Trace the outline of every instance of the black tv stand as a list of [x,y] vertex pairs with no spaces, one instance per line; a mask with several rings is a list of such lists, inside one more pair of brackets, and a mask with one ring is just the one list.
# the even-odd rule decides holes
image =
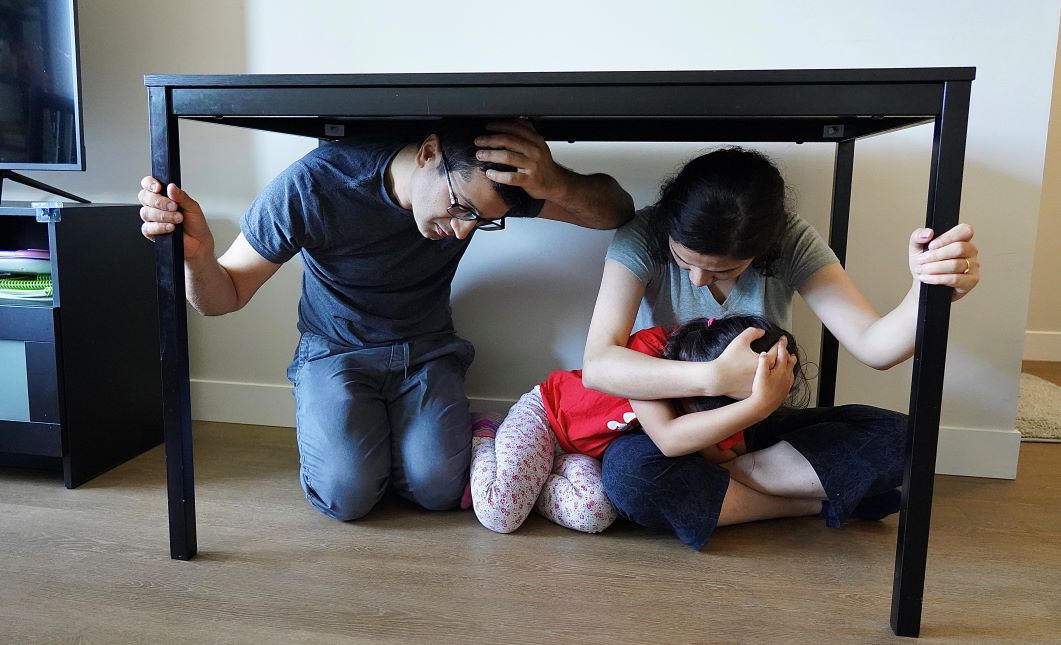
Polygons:
[[3,180],[6,179],[59,196],[74,200],[74,201],[87,204],[92,202],[86,199],[64,191],[9,170],[0,170],[0,196],[2,198]]
[[46,249],[49,253],[53,291],[49,299],[28,300],[0,299],[0,344],[6,347],[5,359],[0,361],[0,378],[8,398],[0,408],[0,488],[7,484],[7,468],[40,468],[61,472],[65,486],[72,489],[162,442],[161,370],[157,354],[158,322],[155,304],[154,246],[139,234],[139,204],[63,204],[56,208],[33,207],[26,202],[7,202],[0,210],[0,249]]

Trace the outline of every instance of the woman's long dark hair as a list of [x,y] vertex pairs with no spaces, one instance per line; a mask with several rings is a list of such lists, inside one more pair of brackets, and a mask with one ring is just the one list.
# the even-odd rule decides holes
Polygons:
[[784,180],[772,162],[760,152],[732,147],[713,151],[689,161],[677,175],[664,184],[652,216],[650,237],[656,259],[662,263],[672,261],[668,243],[669,238],[697,253],[739,259],[753,258],[752,267],[769,276],[771,263],[779,257],[788,218]]
[[[667,346],[662,357],[673,360],[706,362],[718,358],[730,343],[746,329],[751,327],[765,330],[766,334],[751,343],[751,350],[758,352],[767,351],[777,343],[783,335],[788,341],[788,351],[797,357],[794,369],[795,379],[788,403],[789,407],[805,407],[809,401],[809,391],[805,374],[803,358],[792,334],[759,315],[736,315],[713,319],[699,318],[682,325],[670,335]],[[733,398],[722,396],[683,398],[686,411],[701,411],[715,409],[734,402]]]

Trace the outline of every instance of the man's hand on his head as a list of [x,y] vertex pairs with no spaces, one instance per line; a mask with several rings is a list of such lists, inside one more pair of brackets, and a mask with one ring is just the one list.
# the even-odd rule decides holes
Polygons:
[[474,144],[480,148],[477,152],[477,160],[509,165],[515,167],[515,171],[505,172],[497,170],[486,170],[487,177],[498,183],[521,187],[533,198],[558,202],[563,201],[563,193],[566,189],[569,172],[554,162],[548,145],[528,119],[518,119],[510,121],[489,122],[486,127],[489,133],[476,137]]

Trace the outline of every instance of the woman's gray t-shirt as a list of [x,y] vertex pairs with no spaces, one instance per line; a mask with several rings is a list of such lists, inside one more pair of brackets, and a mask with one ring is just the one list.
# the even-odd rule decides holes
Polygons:
[[759,314],[790,331],[792,297],[808,278],[821,268],[839,261],[828,245],[811,225],[797,216],[790,216],[783,242],[781,256],[773,265],[771,277],[764,276],[752,267],[742,273],[724,303],[719,304],[707,287],[696,287],[690,280],[687,271],[680,268],[669,256],[662,263],[651,254],[650,223],[655,208],[647,207],[637,212],[633,220],[618,229],[607,253],[607,259],[617,261],[631,271],[645,286],[645,294],[637,315],[634,330],[657,326],[670,329],[697,317],[718,317],[741,314]]

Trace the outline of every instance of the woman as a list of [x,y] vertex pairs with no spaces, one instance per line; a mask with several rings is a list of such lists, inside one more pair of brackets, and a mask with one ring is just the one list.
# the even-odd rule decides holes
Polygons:
[[[625,349],[631,330],[657,325],[671,328],[692,318],[744,313],[761,315],[784,328],[791,328],[791,299],[797,291],[832,334],[858,361],[883,370],[910,358],[914,346],[919,283],[951,286],[958,300],[979,282],[979,265],[971,227],[962,224],[936,238],[929,229],[918,229],[911,235],[909,265],[914,282],[903,300],[885,316],[879,315],[855,286],[827,245],[808,223],[786,211],[784,182],[774,165],[760,153],[734,148],[715,151],[692,160],[662,189],[660,200],[618,231],[609,251],[588,337],[583,375],[587,387],[639,401],[705,396],[747,397],[759,356],[749,346],[763,332],[749,328],[717,360],[707,363],[668,361]],[[642,433],[630,433],[611,443],[603,458],[605,491],[621,513],[642,525],[671,531],[693,548],[703,548],[716,526],[776,517],[821,513],[831,527],[851,517],[878,518],[897,510],[905,437],[905,416],[863,405],[778,412],[745,434],[748,452],[721,466],[694,455],[665,458]],[[651,410],[654,415],[670,414],[662,403]]]

